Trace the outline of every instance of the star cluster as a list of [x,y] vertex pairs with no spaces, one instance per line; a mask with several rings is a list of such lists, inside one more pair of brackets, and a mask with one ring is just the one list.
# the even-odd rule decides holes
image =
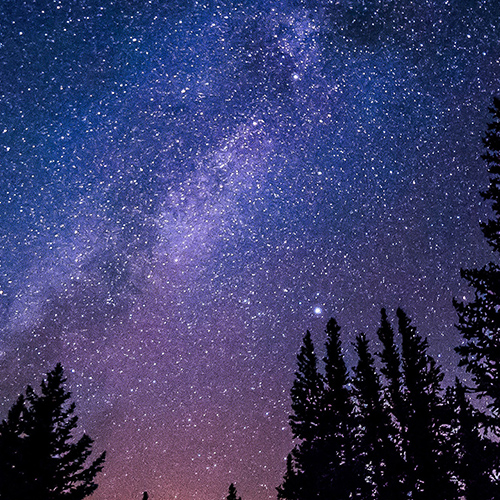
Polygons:
[[65,367],[82,426],[95,440],[95,448],[109,452],[95,500],[131,500],[147,490],[152,500],[224,498],[232,481],[244,500],[274,499],[292,442],[287,420],[295,357],[306,329],[311,329],[321,354],[322,330],[331,315],[342,325],[347,359],[354,362],[351,343],[360,330],[373,339],[381,307],[406,309],[446,370],[455,371],[454,347],[458,344],[452,298],[467,295],[459,268],[481,266],[492,258],[477,225],[490,213],[478,194],[488,183],[481,145],[492,97],[500,91],[500,7],[497,1],[314,0],[238,1],[4,0],[0,6],[0,375],[0,416],[4,417],[17,394],[60,361]]

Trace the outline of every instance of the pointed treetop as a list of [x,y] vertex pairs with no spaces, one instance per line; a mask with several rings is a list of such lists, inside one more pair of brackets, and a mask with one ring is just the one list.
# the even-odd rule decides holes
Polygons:
[[229,493],[227,497],[227,500],[241,500],[241,497],[238,497],[236,488],[232,482],[229,487]]
[[324,359],[325,365],[326,382],[330,389],[335,390],[337,389],[341,391],[341,388],[346,386],[348,382],[348,372],[343,358],[340,334],[340,327],[334,318],[331,318],[328,322],[326,327],[327,341],[325,345],[326,349],[326,355]]
[[356,337],[354,345],[358,358],[358,362],[354,369],[353,387],[359,403],[365,410],[372,411],[372,406],[380,401],[380,386],[379,379],[374,366],[374,360],[369,350],[369,344],[365,334],[361,333]]
[[105,458],[105,452],[91,462],[93,440],[84,433],[78,440],[74,435],[78,418],[74,415],[75,402],[69,403],[70,393],[65,390],[62,365],[58,364],[41,383],[41,395],[37,394],[29,385],[26,390],[25,395],[21,395],[9,414],[7,420],[0,425],[0,448],[2,455],[0,462],[0,498],[41,498],[81,500],[93,493],[97,487],[96,476],[102,469]]
[[406,385],[410,392],[424,394],[430,398],[434,397],[440,391],[442,382],[444,375],[433,357],[428,354],[428,341],[417,333],[416,328],[411,325],[411,320],[402,309],[398,308],[397,313],[399,324],[399,329],[402,339],[402,347],[403,369]]
[[297,357],[297,371],[295,372],[296,378],[291,389],[292,407],[293,414],[290,417],[290,425],[295,437],[302,439],[309,439],[314,435],[319,414],[319,405],[324,384],[321,376],[318,371],[317,364],[317,359],[310,333],[308,330],[304,337],[303,344]]

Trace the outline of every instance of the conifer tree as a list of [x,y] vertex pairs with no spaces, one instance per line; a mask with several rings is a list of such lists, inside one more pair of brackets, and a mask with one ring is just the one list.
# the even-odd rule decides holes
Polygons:
[[296,495],[297,500],[304,500],[309,497],[313,498],[318,489],[317,472],[316,467],[321,459],[318,457],[317,446],[320,421],[320,416],[324,387],[323,378],[318,370],[317,360],[310,332],[307,331],[303,340],[303,344],[297,357],[297,369],[294,382],[291,390],[292,408],[293,412],[289,420],[294,437],[300,440],[293,451],[294,472],[286,475],[282,484],[278,490],[282,498],[290,498],[283,495]]
[[293,413],[290,417],[290,424],[294,437],[303,440],[312,441],[316,435],[319,419],[320,404],[323,391],[323,379],[318,371],[317,360],[310,332],[308,330],[304,337],[302,346],[297,358],[298,368],[294,375],[296,376],[291,390],[292,408]]
[[358,357],[358,362],[354,370],[353,387],[357,405],[358,434],[358,457],[363,461],[365,483],[366,487],[362,493],[362,498],[367,499],[390,500],[401,500],[407,497],[402,483],[403,471],[403,461],[399,454],[396,444],[396,437],[397,432],[392,422],[383,393],[373,357],[369,351],[369,344],[364,333],[356,337],[355,347]]
[[19,438],[25,432],[25,427],[23,424],[26,418],[24,395],[20,395],[9,411],[8,418],[0,423],[0,498],[11,500],[21,499],[25,493],[25,488],[19,489],[19,485],[24,485],[29,482],[28,469],[26,465],[29,459],[29,450],[26,445],[26,441]]
[[229,492],[227,498],[227,500],[241,500],[241,497],[238,497],[236,488],[232,482],[229,487]]
[[381,373],[386,379],[388,398],[393,413],[396,419],[404,426],[406,411],[403,400],[402,392],[402,382],[401,359],[395,341],[394,332],[387,316],[385,308],[381,308],[381,322],[378,330],[377,335],[382,344],[382,349],[378,354],[382,362]]
[[287,457],[286,468],[286,472],[283,481],[282,485],[277,487],[278,499],[291,500],[300,500],[300,486],[298,480],[297,472],[295,468],[293,456],[291,452]]
[[6,420],[0,424],[0,499],[5,500],[24,500],[28,499],[47,500],[80,500],[91,494],[97,487],[95,480],[97,473],[102,470],[105,452],[89,464],[93,441],[85,433],[78,440],[74,439],[73,433],[77,426],[77,418],[74,414],[75,404],[67,402],[72,395],[64,389],[65,380],[62,367],[59,363],[55,369],[47,374],[47,379],[42,381],[40,396],[28,385],[25,395],[21,395],[11,409]]
[[350,498],[352,494],[360,488],[360,471],[355,460],[355,443],[353,405],[349,387],[350,381],[343,357],[340,336],[340,328],[333,318],[327,324],[326,332],[327,336],[324,377],[319,373],[317,367],[317,360],[309,331],[304,338],[304,343],[298,356],[298,368],[291,393],[293,414],[289,419],[295,437],[300,439],[287,463],[287,471],[282,484],[278,489],[279,498],[290,500],[328,499],[333,498],[340,500]]
[[450,429],[449,436],[450,448],[453,453],[453,458],[450,462],[450,468],[454,470],[460,485],[460,492],[466,500],[491,500],[500,498],[500,487],[493,479],[492,466],[499,451],[499,444],[486,438],[482,432],[480,413],[467,399],[465,387],[456,379],[455,386],[448,388],[446,396],[449,413]]
[[[464,343],[455,350],[462,356],[460,364],[470,371],[478,397],[486,397],[498,431],[500,419],[500,268],[497,263],[492,262],[482,268],[462,270],[461,275],[475,291],[475,298],[467,303],[454,302],[459,318],[458,328],[464,339]],[[490,183],[488,188],[481,196],[492,203],[494,218],[480,226],[487,241],[497,255],[500,251],[500,99],[494,98],[494,107],[489,110],[494,115],[483,141],[487,150],[483,157],[489,165]]]
[[450,460],[445,455],[445,446],[441,437],[441,416],[443,404],[440,394],[443,374],[433,358],[428,353],[428,341],[417,334],[408,317],[402,310],[397,309],[399,332],[402,339],[402,361],[405,390],[405,402],[408,413],[403,445],[406,456],[408,481],[408,488],[415,500],[426,500],[430,498],[437,500],[452,500],[458,498],[457,486],[452,482],[452,473],[446,467]]
[[332,317],[328,322],[326,328],[327,341],[325,345],[326,349],[325,364],[325,387],[323,399],[320,426],[320,440],[317,453],[326,469],[317,468],[317,475],[322,482],[320,489],[324,498],[333,498],[340,499],[349,498],[358,490],[362,489],[361,477],[362,473],[361,466],[356,459],[356,443],[354,413],[354,408],[349,386],[350,381],[343,356],[340,334],[340,327]]

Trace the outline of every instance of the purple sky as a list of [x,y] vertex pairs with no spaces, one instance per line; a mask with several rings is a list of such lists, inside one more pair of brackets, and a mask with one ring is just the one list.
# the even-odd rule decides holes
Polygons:
[[493,258],[477,226],[490,212],[478,194],[488,182],[481,140],[489,120],[488,108],[500,87],[500,5],[497,0],[433,2],[393,1],[191,1],[3,0],[0,11],[0,418],[28,383],[35,384],[59,361],[64,365],[83,428],[95,439],[95,450],[107,450],[108,458],[94,500],[134,500],[147,490],[151,500],[222,500],[233,481],[244,500],[274,499],[292,443],[287,421],[296,354],[308,328],[321,355],[326,321],[333,315],[341,325],[348,364],[355,362],[351,341],[362,330],[373,340],[383,305],[393,319],[398,305],[408,313],[448,373],[454,374],[456,359],[453,349],[459,342],[451,299],[468,293],[459,268],[481,266]]

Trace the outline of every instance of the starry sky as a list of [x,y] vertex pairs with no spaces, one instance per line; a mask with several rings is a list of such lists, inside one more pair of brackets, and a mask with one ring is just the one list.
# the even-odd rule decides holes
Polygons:
[[459,268],[481,266],[493,258],[477,225],[491,213],[479,194],[488,182],[481,141],[493,96],[500,92],[500,5],[497,0],[268,0],[0,0],[0,418],[28,383],[36,384],[59,360],[64,365],[81,425],[95,440],[95,451],[107,450],[108,458],[94,500],[132,500],[148,490],[151,500],[221,500],[233,481],[244,500],[274,499],[293,440],[287,422],[296,355],[306,329],[310,329],[321,356],[326,322],[333,315],[342,326],[346,361],[355,363],[351,341],[362,330],[373,340],[383,305],[393,319],[397,306],[406,310],[444,368],[453,375],[457,360],[453,349],[459,342],[451,298],[469,295]]

